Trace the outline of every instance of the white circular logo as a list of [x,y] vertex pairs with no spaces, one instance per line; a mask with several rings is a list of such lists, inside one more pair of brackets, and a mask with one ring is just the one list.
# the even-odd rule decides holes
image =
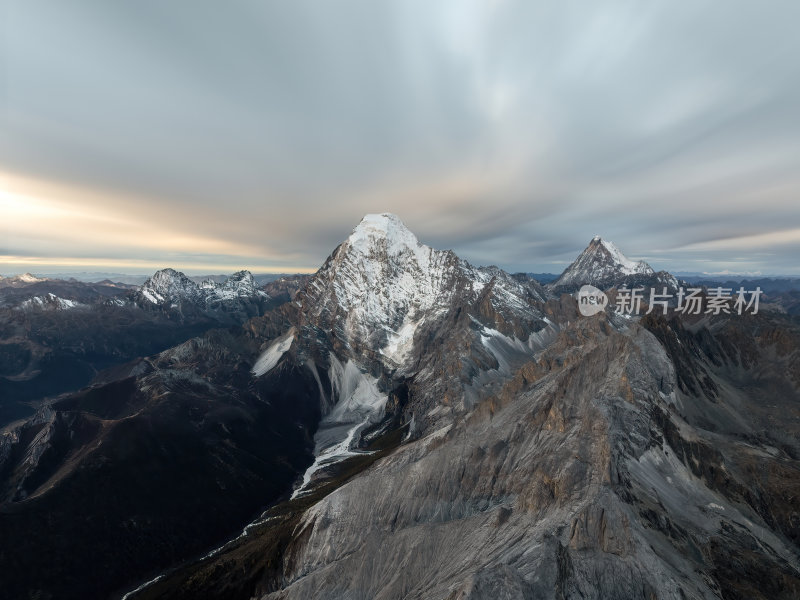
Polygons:
[[582,286],[576,295],[579,311],[584,316],[591,316],[602,312],[608,304],[608,298],[604,292],[593,286],[588,284]]

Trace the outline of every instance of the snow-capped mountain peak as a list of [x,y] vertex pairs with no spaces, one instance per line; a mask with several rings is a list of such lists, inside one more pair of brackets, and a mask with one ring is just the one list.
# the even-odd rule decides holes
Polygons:
[[48,279],[38,277],[29,273],[22,274],[16,275],[9,277],[0,277],[0,287],[11,287],[15,288],[20,287],[24,287],[33,284],[48,281]]
[[387,328],[391,330],[401,325],[404,318],[429,307],[439,297],[444,278],[457,266],[458,260],[451,252],[434,250],[421,244],[397,216],[386,213],[366,215],[348,237],[329,258],[310,282],[306,291],[308,309],[313,312],[340,311],[347,315],[348,324],[345,328],[350,334],[360,329],[362,334],[373,333],[383,337]]
[[401,256],[414,256],[419,264],[427,261],[432,250],[419,242],[417,238],[405,225],[398,216],[390,213],[367,214],[355,228],[346,242],[348,250],[367,256],[373,255],[377,252],[384,253],[389,257],[393,258]]
[[252,274],[247,270],[243,270],[233,274],[218,286],[221,291],[242,296],[253,295],[259,292]]
[[178,300],[196,298],[200,292],[200,287],[192,281],[183,273],[170,268],[157,271],[138,289],[142,296],[151,303],[159,305]]
[[627,277],[641,276],[646,277],[654,275],[655,271],[645,261],[635,261],[627,258],[621,250],[613,243],[599,236],[595,236],[586,248],[577,258],[552,285],[553,288],[563,288],[583,285],[589,283],[602,286],[609,284],[614,284]]
[[351,234],[334,252],[297,297],[307,322],[314,325],[313,331],[330,331],[344,346],[354,351],[354,355],[373,353],[391,365],[405,365],[412,359],[418,330],[440,319],[455,306],[476,307],[483,301],[486,314],[496,311],[504,314],[503,321],[507,323],[519,318],[528,319],[537,314],[530,303],[543,300],[538,291],[497,268],[477,268],[460,259],[451,250],[437,250],[421,244],[396,215],[386,213],[366,215]]
[[35,296],[22,302],[19,307],[22,310],[65,310],[87,306],[74,300],[62,298],[52,293],[47,293],[40,296]]
[[46,280],[35,276],[30,273],[25,273],[18,276],[18,281],[26,283],[34,283],[44,281]]
[[236,320],[260,314],[265,304],[269,299],[269,295],[257,286],[251,272],[243,270],[233,274],[220,284],[210,279],[197,284],[182,273],[168,268],[157,272],[146,281],[134,294],[135,300],[140,306],[154,306],[165,307],[171,310],[175,309],[185,314],[187,310],[203,312],[221,320]]
[[225,287],[248,288],[252,288],[256,287],[255,280],[251,272],[247,270],[241,270],[231,275],[222,285]]
[[236,272],[221,283],[216,283],[212,280],[207,280],[198,285],[184,274],[171,268],[167,268],[156,272],[138,289],[142,296],[153,304],[164,304],[168,302],[203,299],[223,299],[237,297],[267,296],[265,292],[259,289],[251,273],[246,270]]
[[623,273],[628,275],[639,274],[651,274],[655,272],[645,261],[634,261],[627,258],[614,243],[604,240],[597,235],[591,242],[598,244],[609,254],[614,264],[619,266]]

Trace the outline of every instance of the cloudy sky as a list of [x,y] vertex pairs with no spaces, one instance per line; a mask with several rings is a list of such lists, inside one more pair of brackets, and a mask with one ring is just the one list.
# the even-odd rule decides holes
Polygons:
[[223,272],[245,267],[258,272],[314,270],[367,212],[396,212],[424,243],[454,250],[476,264],[497,264],[511,270],[559,272],[597,233],[616,242],[628,255],[674,271],[800,273],[800,4],[796,0],[691,2],[471,1],[209,1],[0,0],[0,272],[71,270],[149,271],[167,265],[192,273]]

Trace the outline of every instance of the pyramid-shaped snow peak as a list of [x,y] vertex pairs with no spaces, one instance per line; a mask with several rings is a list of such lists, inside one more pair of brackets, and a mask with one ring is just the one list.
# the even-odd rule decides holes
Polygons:
[[367,214],[311,281],[308,292],[316,298],[311,305],[318,308],[330,302],[338,304],[346,310],[356,309],[368,313],[364,322],[372,321],[369,317],[389,317],[398,307],[403,314],[413,306],[424,307],[436,301],[443,281],[458,268],[458,261],[451,252],[434,250],[420,243],[415,236],[395,214]]
[[416,258],[418,263],[424,263],[430,255],[431,249],[421,244],[416,237],[405,225],[398,216],[390,213],[367,214],[354,229],[346,242],[347,249],[366,256],[371,256],[377,253],[392,258],[404,255],[412,255]]
[[308,323],[313,323],[315,331],[332,331],[346,347],[381,354],[400,364],[407,353],[402,348],[409,347],[419,327],[441,319],[455,306],[474,307],[482,297],[485,311],[502,313],[504,322],[530,318],[535,313],[530,303],[544,298],[537,290],[496,268],[473,267],[449,250],[437,250],[422,244],[396,215],[384,213],[366,215],[311,279],[297,299]]
[[154,304],[162,304],[174,301],[178,299],[195,298],[199,293],[199,287],[183,273],[170,268],[166,268],[156,272],[139,288],[139,292],[145,299]]
[[614,243],[604,240],[597,235],[590,244],[589,248],[595,247],[593,255],[606,264],[618,268],[624,275],[632,275],[639,274],[646,275],[653,274],[654,270],[644,261],[634,261],[627,258]]
[[643,276],[650,276],[654,274],[654,270],[644,261],[634,261],[626,257],[616,245],[609,241],[603,239],[599,236],[595,236],[586,248],[553,284],[553,288],[564,288],[578,286],[589,283],[595,285],[602,285],[615,284],[628,277]]

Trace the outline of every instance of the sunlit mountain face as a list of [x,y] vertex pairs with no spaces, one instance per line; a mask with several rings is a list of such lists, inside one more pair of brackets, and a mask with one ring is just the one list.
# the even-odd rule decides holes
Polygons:
[[264,2],[11,2],[3,4],[0,56],[0,600],[376,600],[688,600],[794,600],[800,597],[800,112],[800,3],[635,3],[618,0],[579,6],[547,0]]

